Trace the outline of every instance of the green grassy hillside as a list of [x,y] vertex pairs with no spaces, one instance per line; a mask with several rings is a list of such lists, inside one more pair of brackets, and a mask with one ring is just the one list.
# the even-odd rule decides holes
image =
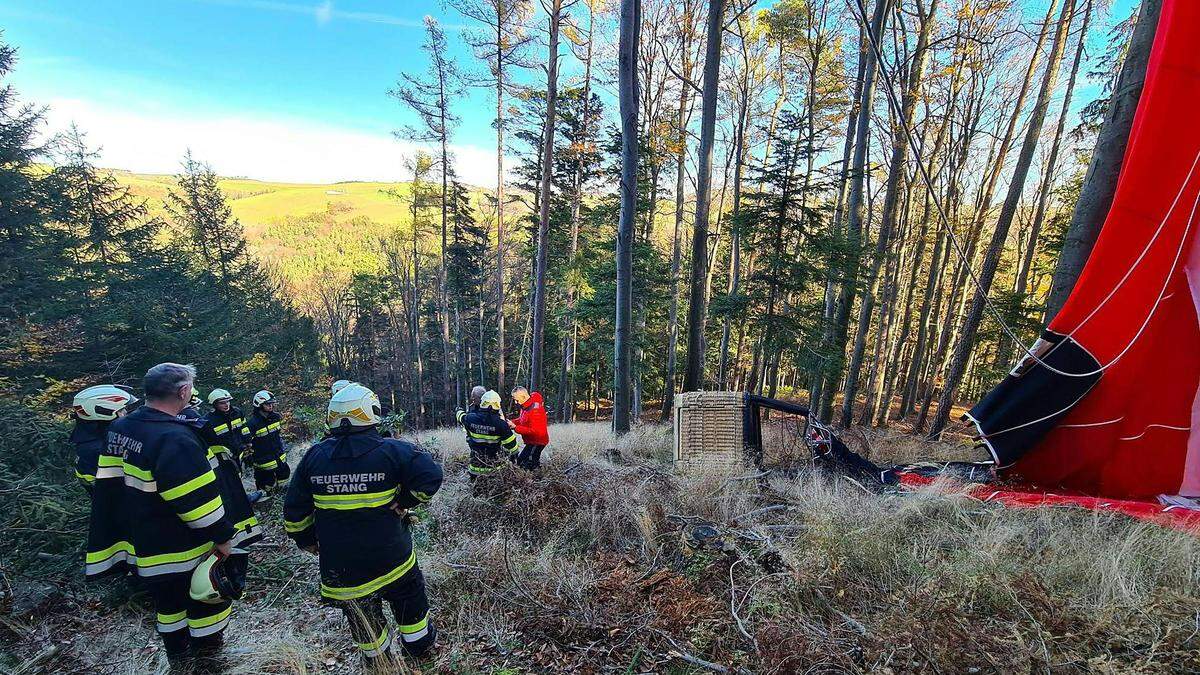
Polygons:
[[[219,184],[229,201],[234,214],[243,224],[248,242],[258,256],[280,272],[300,292],[306,292],[319,280],[329,277],[344,277],[353,272],[374,269],[380,264],[379,240],[412,232],[407,200],[410,187],[407,183],[351,182],[328,184],[276,183],[243,178],[224,178]],[[145,198],[152,213],[163,215],[163,203],[174,182],[174,176],[143,174],[115,171],[120,181],[129,187],[135,195]]]

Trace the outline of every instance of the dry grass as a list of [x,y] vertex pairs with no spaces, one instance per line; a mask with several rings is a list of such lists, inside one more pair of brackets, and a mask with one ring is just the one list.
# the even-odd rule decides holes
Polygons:
[[[416,439],[446,462],[448,479],[416,533],[443,647],[422,672],[492,673],[603,672],[908,673],[1167,673],[1200,671],[1200,544],[1194,536],[1109,514],[1057,509],[1010,510],[935,491],[871,495],[852,484],[813,477],[676,476],[669,468],[670,429],[647,425],[617,442],[602,423],[554,427],[541,475],[503,470],[473,494],[463,473],[465,448],[458,430],[431,431]],[[340,614],[315,602],[315,564],[272,528],[271,538],[255,559],[252,596],[236,610],[230,635],[236,672],[357,672],[358,664]],[[145,672],[163,664],[144,611],[130,605],[108,610],[92,589],[78,595],[50,594],[35,611],[9,617],[0,633],[11,644],[12,664],[34,659],[47,640],[81,635],[25,672]],[[716,523],[722,537],[698,552],[683,546],[681,533],[693,517]],[[887,436],[866,436],[876,452],[902,453]],[[413,673],[416,664],[395,662],[384,672]]]

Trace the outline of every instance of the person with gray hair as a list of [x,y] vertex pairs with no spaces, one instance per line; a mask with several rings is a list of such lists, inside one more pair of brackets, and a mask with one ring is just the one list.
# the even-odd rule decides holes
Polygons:
[[470,390],[470,398],[469,411],[478,409],[482,398],[487,390],[484,386],[476,385]]
[[223,642],[223,631],[230,618],[232,597],[221,597],[210,603],[193,599],[190,592],[192,572],[215,552],[223,560],[233,552],[232,542],[237,530],[226,513],[225,500],[194,422],[179,415],[189,405],[194,390],[195,368],[189,365],[163,363],[150,368],[142,382],[147,404],[110,424],[107,439],[108,452],[123,456],[125,490],[123,507],[131,526],[131,542],[137,554],[136,571],[154,601],[159,633],[173,667],[189,668],[191,660],[211,669]]

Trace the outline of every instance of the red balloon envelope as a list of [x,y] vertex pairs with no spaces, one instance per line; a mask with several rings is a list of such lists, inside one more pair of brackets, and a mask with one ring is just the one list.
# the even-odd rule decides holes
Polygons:
[[1017,479],[1046,488],[1061,488],[1108,497],[1148,497],[1160,494],[1200,495],[1200,215],[1196,214],[1200,187],[1200,0],[1165,0],[1115,197],[1093,251],[1071,295],[1034,350],[1041,358],[1028,359],[968,413],[998,464]]

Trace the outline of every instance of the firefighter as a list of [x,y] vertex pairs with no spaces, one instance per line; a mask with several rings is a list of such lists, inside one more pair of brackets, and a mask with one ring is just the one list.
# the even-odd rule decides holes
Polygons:
[[199,420],[203,418],[203,414],[201,410],[201,405],[203,400],[198,389],[194,389],[187,406],[181,411],[180,415],[188,419]]
[[477,410],[479,407],[482,397],[487,391],[485,387],[477,385],[470,390],[470,404],[467,412],[471,412]]
[[[405,653],[418,658],[428,653],[437,633],[430,619],[424,578],[416,560],[409,528],[414,519],[406,510],[427,503],[442,483],[442,469],[429,454],[403,440],[383,438],[378,431],[382,408],[376,395],[362,384],[352,384],[339,391],[329,402],[327,420],[334,436],[313,446],[299,462],[284,503],[284,525],[289,536],[304,550],[319,556],[322,600],[343,608],[356,643],[368,663],[379,663],[397,641]],[[389,629],[381,606],[386,599],[399,630],[399,641]]]
[[488,389],[481,397],[479,407],[475,410],[468,412],[456,410],[456,419],[466,430],[470,456],[468,471],[473,482],[478,476],[489,474],[502,465],[505,459],[512,461],[516,457],[517,447],[517,437],[500,413],[501,399],[497,392]]
[[509,422],[510,427],[517,433],[521,435],[524,445],[517,459],[517,465],[534,472],[540,468],[541,453],[549,443],[547,414],[542,396],[539,392],[530,393],[524,386],[518,386],[512,390],[513,399],[520,405],[521,410],[517,420]]
[[137,573],[153,600],[157,617],[157,627],[172,667],[189,668],[191,660],[209,661],[221,647],[223,632],[231,614],[231,602],[204,603],[190,598],[191,572],[215,550],[222,556],[231,555],[235,529],[228,516],[216,477],[194,424],[181,416],[192,396],[195,368],[185,365],[165,362],[150,369],[144,378],[145,406],[113,422],[107,434],[107,454],[124,457],[124,509],[131,528]]
[[111,575],[123,575],[129,571],[134,561],[134,552],[122,504],[124,489],[124,478],[121,455],[107,452],[106,435],[111,422],[125,415],[127,407],[138,400],[130,393],[114,385],[97,385],[78,392],[73,401],[75,424],[69,439],[76,446],[77,458],[75,474],[92,499],[85,558],[85,575],[89,580]]
[[[332,383],[330,393],[331,398],[337,394],[342,389],[354,383],[349,380],[343,379],[339,379]],[[320,440],[323,441],[332,438],[332,433],[327,424]]]
[[251,457],[254,468],[254,476],[257,489],[267,491],[277,484],[286,482],[290,474],[290,468],[286,461],[286,451],[280,433],[282,422],[281,415],[274,410],[276,399],[269,390],[260,390],[253,398],[254,410],[247,423],[252,446]]
[[238,457],[245,442],[243,432],[246,426],[240,411],[231,405],[232,397],[225,389],[214,389],[207,398],[214,410],[199,422],[199,433],[205,445],[208,459],[215,472],[220,484],[228,515],[238,533],[234,538],[234,545],[244,547],[261,540],[262,535],[251,505],[263,499],[265,493],[259,489],[247,494],[241,479],[241,466]]
[[232,395],[226,390],[218,388],[211,391],[207,398],[213,409],[204,419],[204,428],[208,436],[216,441],[213,445],[220,445],[230,454],[240,470],[243,456],[249,446],[250,434],[245,417],[240,409],[232,405]]

